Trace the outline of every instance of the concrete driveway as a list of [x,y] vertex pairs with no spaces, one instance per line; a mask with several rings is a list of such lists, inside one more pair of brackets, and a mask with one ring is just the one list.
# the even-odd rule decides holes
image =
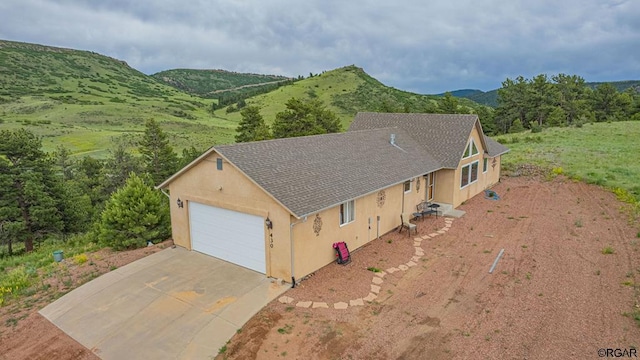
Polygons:
[[40,311],[42,315],[79,342],[104,359],[208,359],[218,354],[218,350],[254,315],[270,301],[286,291],[290,286],[276,284],[262,274],[198,253],[179,248],[172,248],[158,252],[108,273],[72,291]]

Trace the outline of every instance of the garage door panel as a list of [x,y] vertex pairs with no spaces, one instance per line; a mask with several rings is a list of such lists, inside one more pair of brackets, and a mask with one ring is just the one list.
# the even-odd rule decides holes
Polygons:
[[193,202],[189,202],[189,210],[192,246],[193,250],[197,251],[264,273],[266,268],[265,257],[264,230],[264,221],[261,217]]

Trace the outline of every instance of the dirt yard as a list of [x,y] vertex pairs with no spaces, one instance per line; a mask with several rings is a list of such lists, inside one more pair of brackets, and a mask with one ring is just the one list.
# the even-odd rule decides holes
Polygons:
[[[425,255],[407,270],[385,274],[377,299],[362,306],[349,306],[346,310],[296,307],[297,302],[311,301],[332,304],[367,297],[375,274],[366,268],[388,269],[409,262],[415,254],[414,235],[391,233],[354,252],[352,263],[346,266],[330,264],[285,294],[294,299],[290,304],[273,301],[245,325],[216,359],[547,359],[564,358],[595,359],[599,348],[640,348],[640,328],[630,315],[636,310],[640,317],[640,241],[637,223],[632,225],[613,195],[599,188],[561,178],[549,181],[528,177],[506,178],[493,189],[502,197],[496,202],[479,195],[460,207],[467,215],[453,221],[449,230],[420,243]],[[52,298],[41,296],[0,309],[0,359],[96,359],[94,355],[36,313]],[[63,290],[87,278],[160,250],[155,247],[124,253],[98,252],[94,264],[68,265],[71,280],[52,284]],[[418,220],[419,236],[428,235],[447,226],[444,218]],[[501,248],[505,253],[492,275],[488,271]]]
[[[632,224],[613,195],[597,187],[560,178],[550,181],[528,177],[506,178],[494,188],[502,199],[496,201],[477,196],[459,208],[467,214],[453,222],[449,231],[420,243],[426,255],[408,270],[385,274],[377,299],[362,306],[349,306],[346,310],[296,307],[299,300],[334,304],[368,296],[374,275],[367,267],[386,269],[408,262],[414,254],[414,235],[391,233],[353,253],[353,262],[346,266],[331,264],[285,294],[294,299],[291,303],[272,302],[240,330],[216,359],[513,359],[598,358],[598,348],[640,348],[640,327],[630,314],[640,310],[640,256],[637,224]],[[432,233],[445,225],[444,218],[417,220],[420,236]],[[505,252],[492,275],[488,271],[501,249]]]
[[70,360],[75,359],[99,359],[92,352],[81,345],[63,332],[37,312],[63,294],[100,275],[173,245],[170,240],[153,246],[129,251],[114,252],[106,248],[88,255],[85,263],[79,264],[72,259],[65,259],[56,265],[58,268],[54,276],[48,277],[43,284],[48,290],[37,292],[19,302],[11,300],[7,306],[0,308],[0,360],[27,359],[39,359],[43,360],[56,359]]

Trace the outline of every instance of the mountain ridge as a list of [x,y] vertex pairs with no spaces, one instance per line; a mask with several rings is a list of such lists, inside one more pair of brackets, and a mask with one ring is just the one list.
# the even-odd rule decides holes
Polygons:
[[[458,90],[449,91],[454,97],[465,98],[481,104],[495,108],[498,104],[498,89],[488,90],[490,91],[484,91],[476,89],[462,89]],[[584,82],[589,88],[594,89],[598,86],[607,83],[612,85],[620,92],[621,92],[629,88],[633,88],[638,92],[640,92],[640,80],[620,80],[622,81],[600,82]],[[437,95],[444,96],[445,92]]]

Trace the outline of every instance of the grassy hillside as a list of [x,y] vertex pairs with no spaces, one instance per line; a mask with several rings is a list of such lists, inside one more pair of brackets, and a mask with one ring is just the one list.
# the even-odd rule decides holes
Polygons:
[[[272,122],[278,112],[284,110],[286,101],[293,97],[304,99],[318,99],[338,115],[345,131],[358,111],[405,112],[437,112],[443,97],[434,95],[421,95],[400,90],[386,86],[364,72],[361,68],[352,65],[319,74],[280,88],[271,92],[253,97],[247,100],[247,104],[258,105],[268,124]],[[459,110],[463,112],[473,112],[479,105],[467,99],[459,99]],[[226,114],[225,109],[216,111],[217,115],[231,121],[238,121],[242,118],[237,112]]]
[[[89,154],[100,157],[105,155],[115,141],[122,141],[134,148],[147,118],[154,118],[159,122],[177,150],[193,145],[202,150],[216,144],[233,142],[236,127],[241,118],[239,111],[228,113],[225,108],[212,111],[215,100],[187,93],[129,67],[125,62],[91,52],[5,41],[0,41],[0,130],[24,127],[43,137],[45,149],[50,151],[61,144],[67,147],[75,154]],[[442,97],[415,94],[385,86],[356,66],[347,66],[281,86],[273,84],[267,85],[280,87],[268,93],[248,98],[246,103],[260,105],[263,116],[271,123],[277,113],[285,109],[285,102],[293,97],[320,100],[338,115],[345,131],[358,111],[405,112],[439,112]],[[173,70],[155,75],[181,84],[195,92],[206,92],[213,89],[268,80],[281,77],[239,74],[220,71],[209,72],[186,70]],[[471,112],[480,105],[466,99],[459,99],[459,112]]]
[[162,123],[177,148],[193,145],[205,148],[216,142],[230,142],[236,125],[213,117],[209,110],[213,101],[190,95],[168,86],[128,66],[125,62],[91,52],[57,48],[38,45],[5,41],[0,41],[0,129],[27,127],[36,134],[43,136],[46,149],[50,150],[62,143],[76,153],[89,153],[101,157],[116,138],[131,141],[142,130],[145,119],[153,118]]
[[628,122],[599,123],[587,124],[580,128],[555,128],[545,129],[542,133],[534,134],[525,133],[501,136],[496,139],[510,148],[511,152],[504,156],[503,161],[505,170],[514,170],[518,164],[532,164],[542,166],[550,169],[555,168],[555,173],[561,173],[575,179],[611,188],[621,188],[631,193],[636,200],[640,200],[640,185],[637,180],[640,176],[640,164],[635,160],[638,148],[637,140],[640,136],[640,122]]
[[215,98],[222,92],[234,89],[243,88],[253,88],[262,86],[266,84],[273,84],[292,80],[284,76],[272,75],[265,75],[245,73],[239,73],[222,70],[203,70],[181,69],[175,69],[161,72],[151,75],[156,79],[166,84],[191,94],[197,95],[206,98]]
[[[88,51],[81,51],[0,40],[0,130],[26,127],[44,138],[45,150],[52,150],[59,144],[65,145],[75,154],[89,154],[102,157],[115,141],[123,141],[133,147],[143,128],[144,120],[155,118],[167,133],[176,149],[193,146],[202,150],[216,144],[233,142],[236,127],[241,118],[239,112],[226,113],[226,107],[212,112],[212,106],[218,102],[195,94],[209,96],[214,92],[228,87],[250,89],[257,83],[267,86],[281,86],[272,91],[249,98],[246,102],[260,106],[263,115],[269,123],[284,109],[286,101],[292,97],[320,100],[338,115],[345,130],[357,111],[405,112],[439,112],[443,97],[435,95],[421,95],[387,87],[354,65],[333,70],[282,86],[271,82],[284,77],[270,75],[240,74],[223,71],[172,70],[148,76],[128,66],[125,62]],[[492,103],[487,98],[496,98],[497,90],[483,93],[465,90],[461,92],[479,102]],[[459,112],[474,112],[482,105],[465,98],[459,98]],[[613,82],[619,89],[639,86],[640,81]],[[194,93],[189,94],[175,87],[183,87]],[[169,86],[157,79],[159,77],[173,85]],[[594,87],[600,83],[589,83]]]

